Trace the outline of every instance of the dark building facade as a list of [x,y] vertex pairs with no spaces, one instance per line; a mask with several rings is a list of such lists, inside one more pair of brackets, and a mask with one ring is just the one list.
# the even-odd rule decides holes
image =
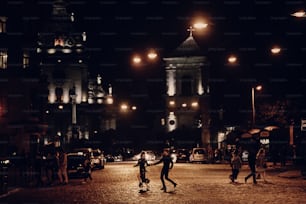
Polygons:
[[[20,10],[20,6],[10,2],[4,3],[0,13],[0,80],[1,85],[0,90],[1,154],[22,153],[29,153],[34,154],[39,151],[39,147],[52,143],[69,146],[75,140],[88,140],[106,130],[117,129],[113,104],[112,86],[108,84],[105,92],[101,74],[91,75],[88,68],[90,55],[87,51],[87,37],[85,28],[79,27],[77,23],[73,12],[67,12],[68,5],[63,0],[49,2],[47,5],[35,4],[30,8],[30,4],[24,3],[24,10]],[[48,9],[41,9],[51,13],[40,16],[40,7]],[[31,10],[36,12],[29,16]]]

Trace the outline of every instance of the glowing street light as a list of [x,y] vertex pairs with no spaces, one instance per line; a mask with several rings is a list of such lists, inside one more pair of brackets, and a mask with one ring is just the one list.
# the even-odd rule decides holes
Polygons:
[[305,18],[306,16],[306,12],[304,10],[300,10],[300,11],[295,12],[290,15],[298,18]]
[[126,112],[129,108],[130,107],[126,104],[122,104],[120,107],[120,110],[124,112]]
[[204,22],[197,22],[193,24],[193,28],[198,29],[204,29],[208,27],[208,24]]
[[275,46],[273,47],[272,47],[270,51],[271,51],[272,54],[279,54],[281,52],[281,48],[279,46]]
[[143,61],[142,60],[140,56],[134,56],[132,60],[133,62],[133,64],[139,64]]
[[150,49],[150,50],[145,53],[147,54],[139,54],[139,53],[133,56],[132,59],[132,64],[136,66],[141,66],[149,64],[147,63],[151,63],[155,61],[156,61],[157,57],[158,59],[158,55],[157,53],[154,49]]
[[120,112],[130,112],[132,109],[132,111],[136,111],[137,110],[137,106],[133,105],[131,106],[127,103],[122,103],[120,106]]
[[237,62],[237,57],[233,55],[232,55],[228,57],[228,62],[231,64],[233,64]]
[[154,50],[150,50],[152,51],[149,51],[147,55],[148,59],[152,60],[156,59],[158,55],[157,54]]

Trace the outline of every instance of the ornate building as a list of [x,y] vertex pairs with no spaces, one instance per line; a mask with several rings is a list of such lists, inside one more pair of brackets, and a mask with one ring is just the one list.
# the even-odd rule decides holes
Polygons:
[[0,137],[1,149],[0,154],[23,153],[35,154],[38,150],[40,145],[45,145],[55,140],[68,144],[73,140],[89,139],[108,129],[116,129],[116,124],[114,108],[111,104],[113,103],[112,86],[107,84],[107,90],[103,86],[102,73],[92,76],[90,75],[88,46],[88,36],[78,22],[74,13],[68,13],[69,5],[62,0],[56,0],[48,4],[25,2],[23,8],[16,4],[3,3],[3,7],[0,8],[0,84]]
[[164,58],[166,65],[166,85],[167,89],[166,100],[166,112],[167,116],[166,123],[168,132],[178,129],[185,128],[193,129],[202,128],[202,134],[201,139],[202,145],[206,145],[210,142],[210,137],[208,129],[209,120],[208,109],[209,92],[210,92],[208,81],[208,66],[206,57],[202,53],[193,36],[190,30],[190,34],[186,40],[170,55]]
[[107,129],[115,128],[115,119],[110,115],[105,114],[105,105],[113,104],[112,89],[110,85],[107,92],[103,89],[102,78],[99,74],[95,79],[90,78],[88,67],[88,63],[89,55],[86,50],[87,40],[86,32],[77,27],[75,13],[68,13],[65,2],[61,0],[57,0],[53,4],[52,14],[38,34],[37,51],[41,73],[43,78],[45,78],[48,84],[47,98],[48,104],[48,122],[51,126],[49,134],[52,136],[57,135],[65,142],[70,143],[71,139],[88,139],[95,132]]

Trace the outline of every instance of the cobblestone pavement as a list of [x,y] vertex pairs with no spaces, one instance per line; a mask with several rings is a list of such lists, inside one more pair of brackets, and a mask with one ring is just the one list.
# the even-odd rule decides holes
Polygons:
[[306,180],[298,176],[292,177],[280,176],[279,170],[272,169],[267,172],[267,183],[259,179],[257,185],[252,184],[251,178],[245,185],[244,178],[249,172],[248,166],[244,165],[238,177],[238,184],[231,184],[228,178],[230,171],[229,165],[225,164],[175,164],[174,168],[170,173],[169,177],[179,184],[174,191],[171,184],[167,183],[169,193],[165,193],[160,190],[161,184],[159,176],[161,165],[147,167],[147,174],[150,180],[150,191],[142,194],[138,193],[138,182],[136,176],[139,169],[133,167],[134,163],[113,163],[105,166],[105,169],[99,170],[93,172],[93,180],[83,184],[82,179],[71,179],[68,185],[64,186],[56,185],[51,187],[37,188],[28,188],[20,189],[0,199],[0,203],[34,203],[54,203],[58,204],[75,203],[108,203],[112,204],[133,203],[174,203],[178,204],[183,203],[231,203],[235,204],[240,203],[285,203],[287,204],[306,203]]

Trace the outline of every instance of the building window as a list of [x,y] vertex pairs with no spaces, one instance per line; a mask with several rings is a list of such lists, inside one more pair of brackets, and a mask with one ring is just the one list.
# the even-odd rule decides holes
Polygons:
[[7,18],[2,16],[0,16],[0,33],[6,33],[6,22]]
[[0,69],[6,69],[7,67],[7,57],[8,59],[7,51],[2,51],[4,50],[1,51],[0,49]]
[[59,46],[63,47],[64,45],[64,41],[63,37],[59,36],[60,37],[56,37],[54,40],[54,46]]
[[192,94],[192,78],[189,76],[184,76],[183,75],[182,80],[181,86],[182,84],[181,91],[181,95],[184,96],[191,96]]
[[26,52],[24,52],[23,57],[23,68],[28,68],[29,66],[29,54]]

